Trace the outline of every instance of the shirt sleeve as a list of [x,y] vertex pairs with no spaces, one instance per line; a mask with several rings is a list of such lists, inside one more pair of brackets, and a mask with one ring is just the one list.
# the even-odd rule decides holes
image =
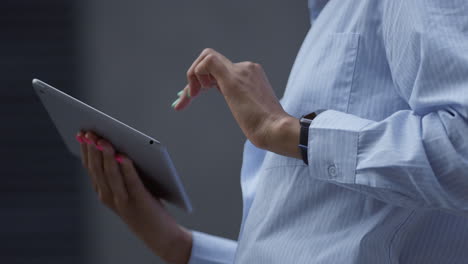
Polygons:
[[211,235],[195,231],[192,231],[192,236],[193,240],[192,247],[191,256],[188,264],[229,264],[233,263],[237,246],[237,242],[232,240]]
[[309,171],[311,176],[354,190],[395,205],[411,208],[422,208],[447,210],[457,214],[468,215],[468,1],[444,0],[418,1],[390,0],[385,2],[382,32],[387,57],[397,91],[408,103],[410,109],[398,111],[384,119],[376,121],[363,118],[353,114],[330,110],[323,112],[315,118],[309,129]]

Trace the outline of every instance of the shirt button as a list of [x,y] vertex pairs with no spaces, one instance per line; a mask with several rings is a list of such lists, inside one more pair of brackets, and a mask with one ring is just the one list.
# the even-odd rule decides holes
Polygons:
[[337,170],[335,165],[330,165],[328,168],[328,173],[331,177],[335,177],[337,174]]

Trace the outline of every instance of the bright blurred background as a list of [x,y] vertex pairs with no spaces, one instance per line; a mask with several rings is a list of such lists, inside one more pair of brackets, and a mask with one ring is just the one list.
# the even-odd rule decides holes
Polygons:
[[266,0],[250,1],[246,0],[228,1],[210,0],[186,1],[62,0],[2,0],[0,4],[0,116],[2,123],[0,141],[0,155],[2,168],[0,190],[0,263],[85,263],[89,264],[162,263],[126,227],[112,212],[100,204],[90,187],[88,178],[79,161],[68,154],[52,123],[32,91],[31,78],[39,78],[161,141],[167,145],[195,208],[195,213],[188,215],[171,207],[171,213],[186,227],[233,239],[237,238],[241,219],[242,205],[239,174],[241,166],[244,137],[231,115],[222,97],[214,90],[197,99],[187,111],[175,112],[170,106],[186,83],[185,72],[204,47],[215,48],[233,61],[251,60],[262,64],[279,98],[282,96],[293,61],[309,26],[307,1]]

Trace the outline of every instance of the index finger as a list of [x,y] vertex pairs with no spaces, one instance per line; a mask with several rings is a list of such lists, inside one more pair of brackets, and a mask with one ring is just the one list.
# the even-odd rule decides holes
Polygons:
[[191,96],[193,97],[197,95],[201,87],[201,84],[196,76],[194,71],[199,62],[203,60],[206,55],[210,52],[210,49],[204,49],[202,52],[189,68],[187,72],[187,79]]
[[[187,76],[191,98],[198,95],[203,84],[209,86],[214,86],[218,84],[217,80],[224,76],[220,76],[225,72],[225,67],[230,61],[225,57],[221,54],[213,49],[207,48],[201,54],[194,62],[187,72]],[[200,64],[207,64],[212,68],[205,68],[206,72],[200,71]]]
[[214,52],[205,56],[203,60],[199,62],[194,71],[197,76],[206,76],[207,79],[207,83],[212,84],[216,83],[221,90],[224,82],[225,84],[229,76],[228,72],[232,63],[225,57],[223,55],[216,52]]

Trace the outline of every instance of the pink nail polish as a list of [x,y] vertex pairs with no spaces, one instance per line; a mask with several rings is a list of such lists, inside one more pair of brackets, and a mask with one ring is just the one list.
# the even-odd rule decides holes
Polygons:
[[92,141],[89,139],[85,137],[83,139],[87,144],[91,144]]
[[78,135],[76,135],[76,138],[79,143],[84,143],[84,141],[82,137]]
[[97,144],[96,143],[96,148],[101,151],[103,151],[103,147],[101,145]]
[[120,156],[116,156],[115,158],[118,163],[122,163],[123,161],[122,157]]

